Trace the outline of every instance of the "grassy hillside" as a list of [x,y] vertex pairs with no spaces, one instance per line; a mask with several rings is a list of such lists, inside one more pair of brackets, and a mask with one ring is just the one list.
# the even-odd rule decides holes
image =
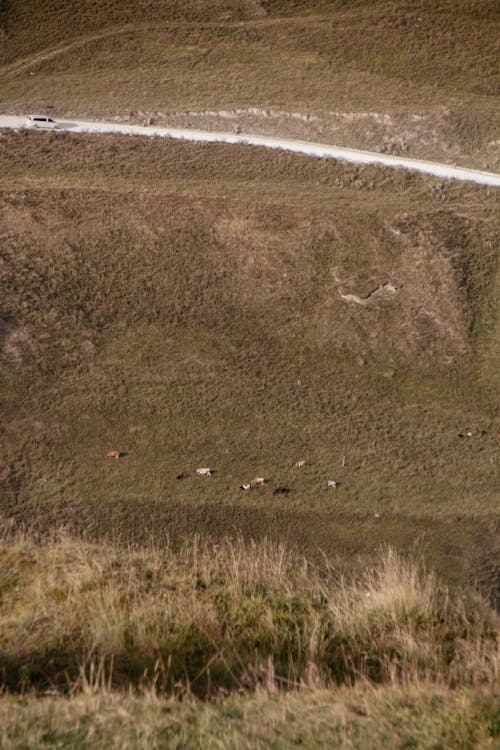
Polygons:
[[[355,578],[341,580],[326,557],[318,569],[276,545],[188,545],[178,554],[167,548],[129,551],[83,544],[65,537],[40,546],[25,538],[3,539],[0,554],[0,670],[4,686],[12,692],[0,698],[0,739],[3,748],[38,748],[177,747],[325,747],[374,748],[389,747],[493,748],[499,732],[497,703],[498,618],[476,594],[451,595],[417,565],[386,549],[376,567]],[[14,699],[19,690],[30,697]],[[212,698],[204,705],[193,698]],[[49,687],[50,698],[40,696]]]
[[497,8],[493,0],[451,0],[407,2],[393,0],[274,2],[251,0],[107,2],[72,0],[10,0],[2,5],[3,31],[0,64],[0,110],[14,112],[45,109],[59,116],[119,117],[142,121],[146,114],[175,125],[231,128],[237,125],[248,131],[276,133],[466,163],[492,169],[499,168],[496,97],[498,90],[497,42],[499,28]]
[[[498,390],[495,290],[497,264],[494,190],[397,172],[357,167],[256,149],[174,143],[162,140],[21,133],[2,136],[1,266],[0,271],[2,334],[2,514],[45,530],[61,524],[96,538],[107,536],[128,540],[179,538],[195,531],[216,538],[230,534],[288,539],[291,544],[314,555],[319,548],[345,560],[372,558],[377,544],[387,540],[406,549],[419,544],[448,581],[477,580],[495,587],[498,468],[496,409]],[[238,486],[260,475],[269,483],[246,494]],[[212,466],[217,474],[209,478],[195,477],[199,466]],[[279,484],[292,489],[286,497],[271,494]],[[118,462],[105,456],[112,448],[126,454]],[[341,481],[338,490],[326,489],[328,479]],[[307,460],[303,470],[292,468],[297,459]]]
[[[0,748],[287,748],[494,750],[500,737],[498,698],[499,493],[500,284],[497,192],[490,188],[375,167],[362,167],[251,147],[175,142],[160,138],[80,135],[67,131],[0,131],[0,579]],[[500,170],[497,123],[499,9],[487,0],[0,0],[0,112],[44,111],[58,118],[88,118],[277,134]],[[197,476],[198,467],[213,467],[213,476]],[[255,476],[266,481],[242,491]]]

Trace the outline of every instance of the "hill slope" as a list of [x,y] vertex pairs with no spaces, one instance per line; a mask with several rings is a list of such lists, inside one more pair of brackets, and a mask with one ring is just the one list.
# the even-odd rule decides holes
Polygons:
[[[498,385],[495,292],[496,264],[495,193],[486,188],[441,183],[430,178],[251,149],[141,139],[24,132],[2,136],[5,165],[0,223],[3,242],[0,280],[2,305],[3,513],[46,530],[62,522],[96,537],[105,534],[131,540],[199,532],[217,537],[235,533],[286,538],[303,550],[371,556],[378,543],[387,539],[406,547],[423,538],[430,557],[451,580],[479,576],[492,583],[497,485],[495,403]],[[246,495],[238,486],[260,474],[269,484]],[[208,480],[193,476],[198,466],[213,466],[218,472]],[[272,497],[271,490],[280,483],[293,489],[287,497]],[[105,458],[111,448],[128,454],[118,462]],[[342,482],[338,492],[326,489],[327,478]],[[303,471],[291,468],[299,457],[308,461]]]
[[[470,583],[497,603],[500,591],[498,417],[500,342],[497,193],[489,188],[379,168],[354,166],[257,148],[173,142],[163,139],[20,130],[0,133],[0,604],[1,747],[197,747],[354,747],[491,748],[498,737],[498,617],[482,597],[463,588]],[[500,170],[496,126],[498,8],[491,0],[0,0],[0,112],[42,111],[66,118],[73,116],[285,135]],[[396,551],[422,558],[452,589],[442,587]],[[239,487],[256,477],[267,480],[245,492]],[[198,467],[213,467],[213,476],[197,476]]]
[[496,3],[485,0],[451,0],[410,2],[370,0],[354,2],[260,2],[256,0],[191,2],[106,2],[10,0],[2,5],[3,51],[0,61],[0,109],[14,113],[42,109],[61,115],[115,116],[140,121],[148,114],[165,123],[216,127],[228,121],[249,131],[275,133],[446,160],[494,170],[498,167],[496,95],[498,91],[497,43],[499,27]]

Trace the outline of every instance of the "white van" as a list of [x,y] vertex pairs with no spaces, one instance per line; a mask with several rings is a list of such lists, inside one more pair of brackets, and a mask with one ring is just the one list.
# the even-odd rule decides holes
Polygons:
[[43,115],[27,115],[25,119],[26,125],[27,127],[36,128],[42,128],[55,129],[57,126],[57,122],[50,117]]

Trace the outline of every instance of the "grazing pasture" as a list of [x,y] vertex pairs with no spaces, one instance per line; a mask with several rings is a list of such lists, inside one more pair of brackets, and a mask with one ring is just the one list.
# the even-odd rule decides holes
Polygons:
[[[351,562],[371,559],[383,541],[411,550],[417,544],[448,581],[474,580],[495,587],[498,460],[497,240],[494,190],[450,182],[436,195],[438,180],[402,172],[340,164],[255,148],[127,138],[22,132],[2,134],[0,189],[2,357],[2,514],[44,532],[61,525],[94,539],[105,537],[130,541],[184,537],[194,532],[216,539],[232,534],[286,540],[304,553],[327,552]],[[398,289],[393,295],[373,294],[364,305],[353,304],[345,294],[366,295],[388,282]],[[257,492],[238,492],[253,476],[267,479]],[[196,477],[199,467],[217,469],[209,479]],[[120,450],[120,461],[106,458],[108,449]],[[328,479],[340,483],[335,492],[327,487]]]
[[[395,170],[356,166],[242,145],[180,143],[152,137],[81,135],[68,130],[0,132],[0,746],[6,750],[141,748],[287,748],[492,750],[498,740],[498,646],[500,446],[500,298],[498,190]],[[488,0],[0,0],[0,112],[7,114],[45,113],[56,119],[99,119],[146,126],[151,124],[283,136],[498,171],[498,3]]]

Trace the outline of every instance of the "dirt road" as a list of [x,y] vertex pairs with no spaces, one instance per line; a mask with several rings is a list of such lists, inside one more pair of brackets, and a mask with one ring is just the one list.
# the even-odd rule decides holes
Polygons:
[[[239,144],[284,150],[320,158],[331,158],[358,164],[372,164],[415,171],[443,178],[470,181],[485,185],[500,187],[500,175],[493,173],[434,162],[328,145],[289,139],[221,132],[212,132],[151,126],[126,125],[110,122],[88,122],[76,120],[72,121],[58,121],[57,132],[95,133],[132,135],[146,137],[163,137],[201,142]],[[0,128],[21,128],[25,126],[24,117],[0,115]]]

